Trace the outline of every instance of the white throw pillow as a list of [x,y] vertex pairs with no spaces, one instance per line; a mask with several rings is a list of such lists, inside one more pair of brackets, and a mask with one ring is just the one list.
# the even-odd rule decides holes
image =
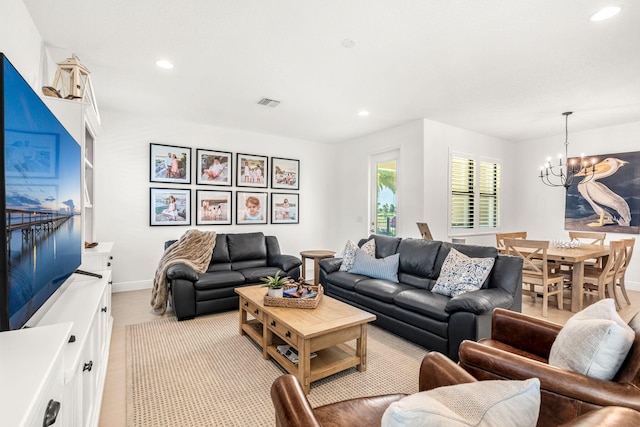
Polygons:
[[431,292],[453,297],[460,295],[464,293],[480,289],[482,285],[490,273],[495,261],[495,258],[471,258],[461,253],[452,247],[450,251],[442,265],[440,274]]
[[[343,251],[343,257],[342,262],[340,266],[339,271],[349,272],[353,267],[355,260],[355,254],[358,247],[352,240],[348,240],[345,247]],[[370,256],[375,257],[375,239],[371,239],[363,244],[360,249]]]
[[606,380],[611,380],[619,370],[627,355],[635,339],[635,332],[617,313],[614,300],[610,298],[598,301],[572,316],[561,330],[551,348],[549,359],[549,365],[575,372],[591,377]]
[[398,283],[398,278],[399,254],[395,254],[384,258],[375,258],[365,253],[360,249],[356,250],[354,265],[350,272],[354,274],[360,274],[374,278],[387,280]]
[[391,404],[384,413],[381,422],[381,427],[468,426],[486,426],[535,427],[538,419],[540,406],[540,381],[536,378],[523,381],[490,380],[447,386],[411,395]]

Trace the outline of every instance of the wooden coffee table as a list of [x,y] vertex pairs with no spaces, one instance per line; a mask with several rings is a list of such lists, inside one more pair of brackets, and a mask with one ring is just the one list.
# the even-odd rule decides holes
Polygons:
[[[240,296],[240,335],[247,335],[263,348],[263,359],[271,357],[281,365],[285,370],[298,378],[305,392],[309,394],[311,382],[321,379],[352,367],[361,372],[366,370],[366,355],[367,323],[377,319],[375,315],[341,302],[325,295],[316,309],[304,309],[264,306],[263,301],[267,289],[259,285],[246,287],[236,288],[235,292]],[[299,363],[295,364],[277,351],[277,345],[289,344],[298,351]],[[356,339],[355,348],[346,343]],[[312,352],[318,353],[316,357],[310,358]]]

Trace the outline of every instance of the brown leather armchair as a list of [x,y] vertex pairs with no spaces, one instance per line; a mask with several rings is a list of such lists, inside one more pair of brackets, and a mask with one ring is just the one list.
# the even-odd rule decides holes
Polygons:
[[623,364],[613,380],[607,381],[588,377],[584,375],[560,369],[549,365],[548,360],[552,344],[563,326],[512,311],[497,309],[493,312],[491,338],[482,339],[478,342],[466,341],[459,348],[460,366],[479,380],[509,379],[520,380],[537,377],[541,384],[541,408],[538,426],[551,426],[566,422],[586,413],[605,406],[621,406],[640,411],[640,314],[636,315],[628,324],[636,333],[636,338]]
[[[310,405],[298,380],[292,375],[283,375],[275,380],[271,388],[271,395],[275,410],[276,427],[324,427],[379,426],[384,412],[390,404],[403,398],[405,394],[397,394],[350,399],[314,408]],[[444,386],[477,381],[470,374],[441,353],[432,352],[425,355],[421,365],[419,375],[419,390],[424,391]],[[637,427],[640,423],[640,412],[620,407],[610,407],[589,413],[564,425],[576,427]]]

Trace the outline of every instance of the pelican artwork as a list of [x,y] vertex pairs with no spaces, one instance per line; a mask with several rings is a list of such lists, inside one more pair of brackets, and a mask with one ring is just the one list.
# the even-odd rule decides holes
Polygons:
[[585,167],[574,176],[584,176],[585,178],[578,184],[577,188],[579,192],[600,217],[599,221],[587,225],[594,227],[597,226],[603,226],[609,224],[617,224],[623,226],[629,226],[631,221],[631,214],[629,206],[625,200],[619,195],[615,193],[598,180],[611,176],[616,173],[618,169],[629,162],[615,158],[609,157],[593,166]]

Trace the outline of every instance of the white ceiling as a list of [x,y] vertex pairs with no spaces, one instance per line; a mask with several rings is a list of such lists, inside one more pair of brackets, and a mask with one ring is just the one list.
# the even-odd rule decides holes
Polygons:
[[[90,70],[99,107],[147,114],[318,141],[335,143],[423,117],[511,141],[519,141],[565,133],[563,111],[575,111],[569,122],[569,132],[640,121],[640,2],[636,0],[139,0],[24,0],[55,62],[76,53]],[[605,5],[622,5],[622,13],[607,21],[592,23],[587,18]],[[255,104],[262,96],[282,101],[276,109]],[[164,57],[176,63],[173,70],[159,69],[154,61]],[[341,46],[344,39],[356,41],[353,49]],[[371,111],[367,118],[356,115],[360,109]]]

